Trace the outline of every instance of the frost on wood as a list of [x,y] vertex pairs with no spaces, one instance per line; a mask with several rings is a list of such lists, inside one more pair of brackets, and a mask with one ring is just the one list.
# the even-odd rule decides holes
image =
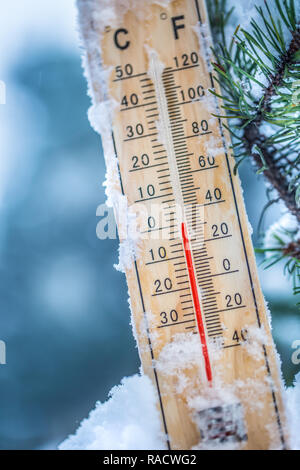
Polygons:
[[159,5],[163,7],[167,7],[171,0],[118,0],[113,2],[110,0],[77,0],[77,5],[80,13],[80,17],[84,19],[83,25],[88,29],[90,28],[90,24],[88,22],[88,18],[93,18],[94,27],[99,32],[103,32],[105,27],[109,25],[114,28],[122,24],[123,17],[129,10],[134,11],[138,18],[142,20],[144,17],[149,15],[149,7],[154,4]]
[[111,132],[113,117],[117,104],[108,94],[108,82],[111,72],[111,68],[102,66],[100,45],[103,32],[107,25],[116,26],[128,9],[137,8],[138,4],[137,0],[120,0],[117,7],[108,0],[78,0],[77,4],[79,12],[79,25],[81,40],[85,50],[83,61],[84,72],[88,82],[88,92],[93,101],[88,113],[90,122],[95,131],[101,135],[102,143],[106,165],[106,179],[104,183],[107,200],[107,205],[114,208],[115,217],[123,217],[119,222],[119,236],[120,240],[119,257],[119,262],[116,268],[123,271],[130,266],[136,255],[135,237],[131,235],[135,226],[135,218],[133,213],[128,210],[127,198],[121,193],[118,164]]
[[[245,380],[234,380],[231,384],[226,383],[227,367],[230,371],[232,366],[229,362],[225,367],[223,362],[219,362],[222,352],[222,343],[218,344],[215,340],[209,343],[209,354],[214,372],[213,388],[208,386],[205,378],[202,351],[198,336],[191,333],[180,333],[175,336],[172,342],[165,345],[155,363],[156,368],[170,385],[169,393],[173,395],[185,395],[193,420],[204,436],[210,425],[210,421],[217,421],[221,419],[228,420],[229,425],[234,422],[236,436],[230,439],[222,439],[222,432],[219,439],[203,440],[199,442],[195,449],[238,449],[242,441],[246,439],[247,430],[242,407],[240,405],[240,401],[247,401],[250,409],[259,417],[264,415],[264,399],[269,390],[270,380],[267,376],[262,380],[253,376]],[[257,372],[260,368],[264,369],[264,351],[263,346],[270,346],[271,339],[264,329],[253,325],[245,325],[247,332],[247,340],[242,346],[246,361],[248,356],[257,361]],[[275,428],[265,425],[265,433],[270,435],[270,442],[277,442]],[[187,374],[186,371],[193,371],[193,374]],[[201,395],[197,392],[201,388]],[[191,376],[194,376],[191,384]]]
[[88,92],[93,102],[88,114],[91,125],[101,136],[107,172],[106,171],[105,191],[107,198],[107,205],[114,208],[115,217],[122,217],[118,221],[120,243],[118,269],[124,271],[131,266],[133,261],[138,256],[138,244],[136,227],[137,223],[133,208],[128,210],[126,196],[121,193],[118,165],[111,133],[113,117],[118,104],[109,96],[108,89],[109,77],[112,71],[111,67],[105,67],[102,62],[100,44],[106,26],[114,28],[122,24],[123,16],[131,9],[141,20],[150,15],[150,6],[154,4],[166,7],[170,0],[124,0],[120,0],[113,2],[109,0],[77,0],[79,25],[81,40],[86,52],[83,57],[83,64],[84,72],[88,82]]

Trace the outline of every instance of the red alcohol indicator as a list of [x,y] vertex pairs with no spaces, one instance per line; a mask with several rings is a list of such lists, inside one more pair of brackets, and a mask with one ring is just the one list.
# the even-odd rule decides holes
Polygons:
[[201,307],[195,274],[191,252],[190,243],[187,233],[186,227],[185,223],[181,223],[181,228],[184,250],[185,255],[187,264],[188,272],[191,288],[193,301],[195,309],[197,324],[200,336],[203,354],[207,379],[210,385],[212,382],[212,374],[205,331],[202,315]]

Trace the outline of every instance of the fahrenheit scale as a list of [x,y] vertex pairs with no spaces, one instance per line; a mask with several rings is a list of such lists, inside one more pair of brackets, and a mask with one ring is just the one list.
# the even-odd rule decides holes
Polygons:
[[[263,297],[260,289],[244,205],[238,178],[233,172],[234,160],[230,152],[230,140],[218,117],[221,104],[208,90],[213,88],[220,93],[210,70],[210,36],[205,2],[201,0],[147,1],[135,3],[135,8],[124,8],[124,2],[113,0],[108,8],[107,2],[80,0],[79,5],[82,34],[86,45],[91,88],[96,106],[103,100],[109,103],[111,132],[109,140],[102,139],[107,159],[112,145],[118,162],[118,180],[114,191],[127,200],[128,210],[135,217],[138,234],[135,244],[135,255],[126,268],[132,310],[142,364],[145,372],[152,379],[158,394],[158,404],[167,447],[171,449],[212,448],[259,449],[283,449],[288,447],[282,403],[280,377]],[[124,217],[122,222],[116,206],[119,231],[124,230]],[[104,18],[111,18],[111,24],[106,24],[101,18],[102,13]]]

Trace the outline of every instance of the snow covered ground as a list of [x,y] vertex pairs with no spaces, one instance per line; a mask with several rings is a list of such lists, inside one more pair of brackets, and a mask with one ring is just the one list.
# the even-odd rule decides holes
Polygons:
[[62,450],[138,450],[165,449],[164,438],[161,432],[158,410],[156,406],[156,392],[149,378],[145,375],[141,376],[135,375],[131,377],[123,379],[120,386],[116,386],[111,390],[109,400],[104,403],[97,403],[95,408],[90,414],[88,418],[83,421],[75,435],[71,436],[58,447]]
[[[156,392],[147,376],[134,376],[123,379],[121,385],[112,389],[109,400],[104,403],[97,403],[95,409],[90,413],[89,417],[82,422],[75,435],[71,436],[58,446],[60,450],[149,450],[158,450],[166,448],[164,438],[161,432],[158,411],[156,407]],[[300,373],[296,376],[295,386],[286,390],[285,394],[288,419],[291,438],[291,446],[293,450],[300,450]]]

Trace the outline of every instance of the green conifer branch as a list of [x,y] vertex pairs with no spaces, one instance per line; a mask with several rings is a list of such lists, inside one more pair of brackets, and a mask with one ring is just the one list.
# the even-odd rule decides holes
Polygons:
[[[275,195],[267,206],[278,200],[283,201],[288,209],[296,218],[300,227],[300,24],[296,14],[294,0],[273,0],[274,14],[265,0],[264,7],[257,7],[259,21],[251,19],[249,31],[238,26],[229,42],[226,38],[226,26],[234,14],[233,9],[228,10],[226,0],[214,0],[208,3],[212,30],[216,46],[213,51],[215,58],[213,65],[216,75],[215,80],[221,85],[223,104],[221,118],[228,120],[224,124],[232,135],[234,153],[236,160],[236,169],[246,158],[250,158],[256,164],[258,174],[262,173],[268,182],[268,193],[273,191]],[[290,234],[290,239],[286,243],[286,236],[278,240],[276,248],[264,248],[259,251],[272,251],[272,265],[284,257],[286,260],[285,270],[293,277],[295,293],[300,293],[300,241],[296,232]],[[210,91],[215,94],[215,90]]]

